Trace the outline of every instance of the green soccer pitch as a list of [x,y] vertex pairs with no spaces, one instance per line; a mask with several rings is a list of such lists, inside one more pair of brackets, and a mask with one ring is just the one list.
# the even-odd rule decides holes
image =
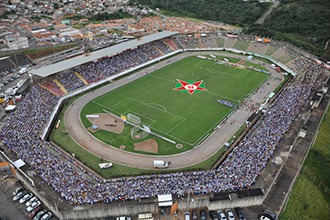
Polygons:
[[[151,131],[174,141],[178,143],[192,147],[198,143],[211,133],[215,127],[228,115],[235,109],[216,102],[219,100],[226,100],[231,102],[236,105],[240,104],[246,97],[260,86],[270,75],[247,69],[242,69],[230,66],[226,64],[219,64],[214,61],[201,59],[196,57],[188,57],[153,72],[147,75],[93,100],[84,107],[81,113],[81,119],[86,127],[92,125],[86,119],[86,114],[93,114],[102,113],[106,110],[119,116],[131,113],[140,117],[143,124],[149,126]],[[192,94],[181,92],[173,89],[177,86],[177,79],[191,82],[202,80],[207,91],[199,91]]]

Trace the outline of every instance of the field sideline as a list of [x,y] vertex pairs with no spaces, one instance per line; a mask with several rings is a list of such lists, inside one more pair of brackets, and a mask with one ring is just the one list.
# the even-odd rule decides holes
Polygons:
[[[84,117],[88,114],[102,113],[104,110],[109,111],[118,115],[125,115],[132,113],[141,117],[143,124],[147,125],[155,132],[184,145],[194,146],[207,135],[229,114],[235,109],[218,103],[217,100],[226,100],[238,105],[252,92],[262,84],[270,75],[247,69],[241,69],[217,63],[213,61],[199,59],[195,57],[188,57],[153,72],[145,76],[97,98],[88,103],[83,109],[81,113],[81,118],[85,127],[91,126],[91,123]],[[207,91],[197,92],[192,95],[173,90],[177,83],[176,79],[196,81],[203,80]]]

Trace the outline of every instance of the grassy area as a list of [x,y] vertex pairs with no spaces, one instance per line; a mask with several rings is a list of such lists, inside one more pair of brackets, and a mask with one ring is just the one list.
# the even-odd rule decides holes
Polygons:
[[225,39],[223,38],[216,38],[216,42],[219,48],[220,46],[221,48],[224,47],[224,43]]
[[249,45],[250,44],[246,41],[240,40],[238,40],[233,47],[239,50],[246,51]]
[[53,130],[49,139],[54,142],[63,149],[71,154],[74,153],[75,157],[79,160],[84,164],[92,169],[106,179],[111,178],[123,176],[134,176],[139,175],[170,172],[181,171],[204,170],[210,169],[215,162],[222,156],[226,149],[225,148],[221,148],[211,157],[207,160],[192,166],[183,169],[177,170],[147,170],[129,167],[117,164],[116,164],[110,169],[100,169],[98,164],[102,162],[106,162],[105,160],[94,155],[80,147],[70,136],[67,131],[64,125],[64,113],[68,107],[77,98],[73,98],[64,106],[58,118],[62,121],[57,129]]
[[295,184],[287,206],[285,210],[281,215],[281,219],[300,219],[329,219],[330,213],[330,177],[329,173],[330,167],[330,141],[329,137],[330,129],[330,110],[328,109],[321,126],[316,140],[314,145],[310,151],[303,168],[303,171],[298,178]]
[[[169,154],[178,153],[190,149],[211,132],[214,127],[234,109],[218,103],[216,100],[223,99],[238,105],[247,95],[254,91],[269,75],[246,69],[241,69],[218,64],[213,61],[199,59],[195,57],[189,57],[156,71],[155,72],[91,101],[84,107],[81,113],[81,119],[86,128],[92,125],[85,116],[91,114],[103,113],[105,109],[119,116],[132,113],[140,117],[143,124],[148,126],[156,133],[189,147],[180,150],[167,142],[158,142],[160,154]],[[92,134],[105,142],[119,148],[125,141],[125,146],[129,146],[126,150],[133,151],[133,142],[130,135],[131,128],[127,127],[121,135],[112,134],[106,131],[98,131]],[[207,90],[192,95],[174,90],[178,83],[175,79],[180,79],[194,82],[203,79]]]
[[270,45],[266,51],[265,54],[266,55],[270,56],[279,49],[279,47],[271,45]]
[[290,61],[294,59],[293,58],[290,54],[287,53],[283,55],[276,59],[278,60],[278,61],[284,64],[285,64]]
[[234,58],[229,56],[224,56],[216,55],[216,59],[221,60],[227,59],[229,62],[233,63],[237,63],[242,59],[238,58]]
[[313,182],[309,180],[307,176],[301,175],[296,182],[289,200],[288,205],[286,209],[282,214],[280,218],[282,220],[300,220],[307,219],[305,220],[316,219],[314,220],[323,219],[329,219],[330,213],[329,202],[327,202],[323,194]]

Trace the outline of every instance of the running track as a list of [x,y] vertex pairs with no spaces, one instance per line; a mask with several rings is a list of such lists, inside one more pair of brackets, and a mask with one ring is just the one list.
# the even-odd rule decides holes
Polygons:
[[[146,169],[153,169],[153,161],[156,159],[167,161],[171,161],[171,166],[167,169],[175,169],[187,167],[201,162],[207,159],[216,153],[223,144],[228,140],[253,112],[242,106],[219,128],[201,144],[190,150],[179,154],[166,156],[154,156],[138,154],[119,149],[108,145],[93,137],[83,126],[80,119],[80,111],[89,101],[94,99],[99,96],[109,92],[147,74],[149,67],[136,73],[130,77],[126,77],[112,83],[87,94],[76,100],[66,111],[64,117],[64,121],[66,128],[73,139],[79,145],[88,151],[95,155],[111,162],[131,167]],[[274,80],[275,71],[266,65],[266,66],[272,75],[261,88],[261,93],[259,92],[254,93],[248,100],[254,100],[252,101],[262,103],[269,93],[275,89],[281,81],[279,80]],[[210,52],[200,52],[196,53],[183,53],[156,64],[152,66],[158,69],[177,61],[188,56],[204,54],[210,54]],[[240,58],[242,57],[238,55],[231,55],[213,52],[211,53],[226,56],[230,56]],[[235,123],[230,123],[233,118],[235,119]],[[259,61],[254,62],[259,63]]]

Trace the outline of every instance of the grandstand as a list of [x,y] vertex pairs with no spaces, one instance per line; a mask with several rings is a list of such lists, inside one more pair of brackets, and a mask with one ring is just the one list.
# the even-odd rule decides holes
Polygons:
[[[292,122],[307,99],[312,85],[311,83],[298,82],[285,90],[271,106],[271,110],[261,118],[253,128],[255,132],[250,132],[229,155],[221,166],[214,170],[167,174],[163,175],[141,176],[134,178],[117,178],[109,181],[101,179],[78,164],[70,157],[54,147],[48,142],[40,139],[40,132],[46,127],[53,110],[58,104],[62,97],[87,87],[92,84],[133,69],[152,60],[159,59],[177,50],[182,45],[189,47],[198,48],[211,42],[198,40],[194,38],[177,38],[182,41],[178,43],[170,37],[177,33],[164,31],[141,39],[123,43],[115,46],[97,51],[88,56],[80,56],[38,69],[32,69],[28,71],[38,78],[31,90],[18,105],[18,109],[9,118],[3,129],[5,146],[14,153],[13,157],[22,158],[34,171],[44,181],[62,196],[63,200],[72,205],[96,204],[101,202],[108,203],[121,202],[146,198],[153,198],[157,195],[170,193],[179,198],[192,194],[207,194],[252,187],[274,152],[279,146],[284,135],[290,128]],[[293,65],[299,66],[301,61],[306,68],[299,71],[312,71],[319,70],[314,64],[302,58],[294,60]],[[270,54],[289,63],[289,58],[285,57],[285,51],[280,48]],[[215,41],[231,48],[237,43],[237,39],[225,38],[224,42]],[[261,50],[270,52],[270,48]]]
[[149,35],[145,37],[122,43],[90,53],[86,56],[87,55],[82,55],[60,62],[47,66],[36,69],[30,69],[29,72],[33,75],[42,77],[46,77],[59,72],[90,62],[94,62],[99,59],[105,57],[110,57],[120,53],[126,50],[132,49],[150,42],[154,41],[175,35],[177,32],[163,31],[164,32],[159,32],[155,34]]

